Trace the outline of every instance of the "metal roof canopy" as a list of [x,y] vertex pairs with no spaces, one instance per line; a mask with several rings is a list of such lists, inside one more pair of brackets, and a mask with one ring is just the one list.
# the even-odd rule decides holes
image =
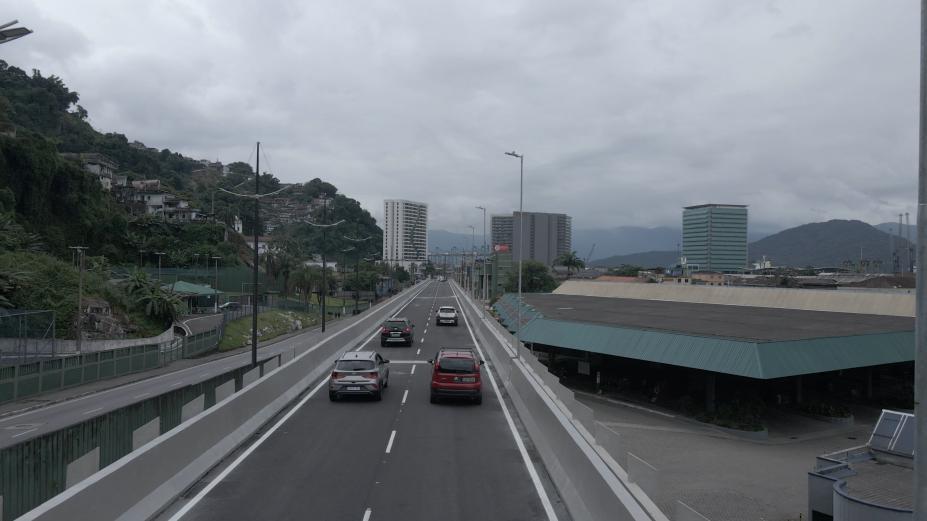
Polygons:
[[[520,333],[523,341],[759,379],[768,379],[911,361],[914,356],[913,320],[909,329],[902,328],[861,331],[844,322],[832,325],[831,336],[822,336],[823,331],[810,328],[804,336],[767,340],[732,338],[689,331],[658,330],[641,326],[583,322],[561,315],[557,318],[546,316],[547,307],[538,303],[554,295],[526,295],[527,313],[531,318]],[[514,295],[507,295],[497,303],[496,308],[506,325],[514,324],[516,300]],[[711,325],[722,328],[742,319],[740,312],[744,307],[715,306],[727,308],[726,321],[710,320]],[[784,317],[779,321],[768,325],[770,329],[793,327],[797,324],[782,323],[793,317]],[[562,305],[554,311],[566,312],[577,311],[575,300],[573,305]],[[825,312],[825,316],[848,315],[852,318],[867,317],[862,315]],[[654,301],[631,300],[635,306],[641,307]],[[694,305],[693,314],[705,307],[716,307],[708,305]],[[698,322],[699,316],[689,316],[690,321]],[[660,302],[661,306],[681,303]],[[660,316],[650,314],[655,323]],[[800,316],[812,312],[796,311]],[[784,310],[753,308],[779,312]],[[890,317],[878,316],[879,321]],[[604,298],[610,302],[618,299]],[[776,336],[771,330],[769,336]]]

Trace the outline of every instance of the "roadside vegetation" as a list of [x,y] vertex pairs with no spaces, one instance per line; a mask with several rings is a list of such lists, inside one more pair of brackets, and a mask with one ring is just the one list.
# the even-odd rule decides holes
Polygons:
[[[263,342],[294,331],[314,326],[319,323],[318,315],[304,312],[273,310],[258,314],[258,343]],[[219,346],[219,351],[225,351],[250,346],[252,317],[249,315],[226,323],[224,334]]]

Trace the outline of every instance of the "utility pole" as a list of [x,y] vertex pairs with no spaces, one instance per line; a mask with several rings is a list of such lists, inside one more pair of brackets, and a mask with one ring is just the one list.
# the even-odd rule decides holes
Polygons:
[[259,219],[260,207],[259,203],[261,198],[275,195],[289,188],[294,185],[284,186],[278,190],[264,194],[260,194],[260,142],[256,143],[255,194],[247,194],[237,193],[220,187],[219,190],[236,197],[254,200],[253,245],[253,258],[252,277],[253,281],[252,304],[252,331],[251,338],[252,366],[257,366],[257,342],[258,300],[259,240],[260,223]]
[[211,257],[214,261],[215,266],[214,277],[214,312],[218,313],[218,262],[222,257],[216,256]]
[[82,316],[83,312],[82,299],[84,260],[84,251],[89,247],[81,246],[73,246],[68,248],[77,251],[79,274],[78,300],[77,305],[77,327],[76,350],[79,355],[82,351]]
[[259,253],[258,249],[259,235],[259,200],[257,197],[259,193],[260,166],[260,142],[257,142],[256,147],[255,193],[253,227],[253,271],[252,276],[253,282],[252,305],[252,330],[251,335],[252,367],[257,367],[257,339],[258,317],[258,281]]
[[158,258],[158,282],[159,288],[162,284],[162,277],[161,271],[162,261],[162,256],[165,255],[165,252],[154,252],[154,253]]
[[927,260],[927,177],[927,0],[921,0],[921,15],[920,34],[921,38],[919,99],[920,103],[919,126],[919,141],[918,190],[916,278],[916,311],[915,336],[916,343],[915,366],[915,394],[914,399],[916,428],[915,433],[914,464],[914,521],[927,521],[927,439],[927,272],[922,268]]
[[[326,259],[327,239],[327,228],[323,227],[322,232],[323,236],[321,253],[322,257],[322,284],[320,290],[321,327],[321,332],[324,333],[326,328],[326,315],[327,285],[326,275],[327,267]],[[328,197],[323,197],[323,225],[326,224],[327,218]]]

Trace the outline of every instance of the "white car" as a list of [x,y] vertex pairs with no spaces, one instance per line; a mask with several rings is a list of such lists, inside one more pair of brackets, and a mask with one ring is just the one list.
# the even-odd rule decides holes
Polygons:
[[458,325],[458,313],[454,307],[448,306],[442,306],[437,310],[436,324],[438,326],[447,324]]

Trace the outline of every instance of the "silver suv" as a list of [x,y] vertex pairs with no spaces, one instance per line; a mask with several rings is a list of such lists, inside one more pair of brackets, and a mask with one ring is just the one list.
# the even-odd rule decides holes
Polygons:
[[344,396],[369,396],[378,401],[382,399],[382,390],[389,386],[389,360],[385,360],[377,353],[373,351],[351,351],[343,354],[336,362],[330,377],[329,388],[329,394],[330,400],[335,401]]
[[436,323],[437,327],[444,324],[451,324],[457,327],[458,323],[458,314],[455,308],[450,306],[440,306],[437,312]]

